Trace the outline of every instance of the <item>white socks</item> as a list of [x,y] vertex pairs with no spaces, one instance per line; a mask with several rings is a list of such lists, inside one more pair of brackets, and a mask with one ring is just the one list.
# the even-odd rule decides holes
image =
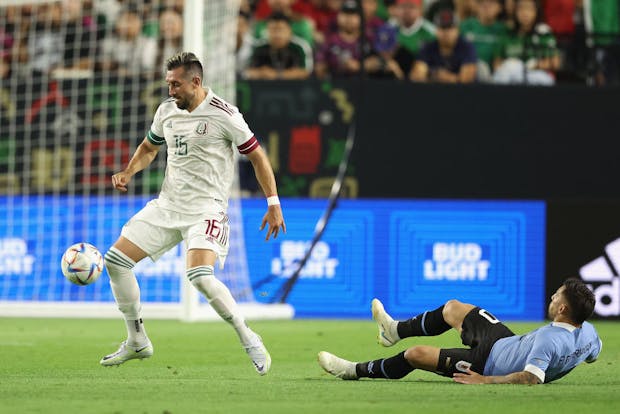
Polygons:
[[142,322],[141,315],[140,292],[137,281],[132,270],[136,263],[117,248],[112,247],[105,253],[105,262],[110,280],[111,287],[119,309],[123,313],[127,327],[128,337],[127,341],[128,345],[135,346],[145,345],[148,341],[148,338]]
[[[141,319],[140,289],[132,270],[136,263],[119,250],[113,247],[105,254],[105,261],[110,279],[111,287],[119,309],[124,315],[128,335],[127,344],[133,346],[139,346],[144,345],[149,341]],[[237,304],[226,285],[214,277],[214,266],[206,265],[192,268],[187,270],[187,276],[189,280],[208,300],[213,309],[226,321],[231,324],[237,333],[241,342],[245,346],[255,345],[257,338],[256,334],[248,328]]]
[[245,346],[252,345],[256,340],[256,335],[247,326],[237,304],[226,285],[219,280],[214,275],[214,268],[209,264],[204,266],[198,266],[187,270],[187,276],[189,281],[206,297],[213,308],[222,318],[233,326],[239,337],[241,342]]

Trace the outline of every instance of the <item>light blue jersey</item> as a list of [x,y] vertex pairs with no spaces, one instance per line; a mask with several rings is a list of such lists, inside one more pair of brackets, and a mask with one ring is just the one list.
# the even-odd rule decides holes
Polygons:
[[587,322],[583,323],[581,328],[576,328],[568,323],[555,322],[523,335],[517,335],[498,340],[493,346],[485,366],[484,375],[495,376],[505,375],[516,372],[527,371],[537,376],[544,384],[562,377],[583,361],[590,362],[596,360],[602,348],[602,343],[593,325]]

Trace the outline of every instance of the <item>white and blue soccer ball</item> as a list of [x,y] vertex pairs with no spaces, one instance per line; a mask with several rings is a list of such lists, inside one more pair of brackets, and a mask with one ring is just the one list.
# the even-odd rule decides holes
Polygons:
[[100,276],[104,268],[104,258],[96,247],[88,243],[75,243],[67,249],[63,255],[61,261],[61,267],[63,275],[71,282],[78,285],[87,285],[96,281]]

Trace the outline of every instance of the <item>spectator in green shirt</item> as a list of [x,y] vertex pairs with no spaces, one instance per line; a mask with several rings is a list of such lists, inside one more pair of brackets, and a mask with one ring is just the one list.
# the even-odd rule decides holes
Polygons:
[[460,31],[467,40],[474,44],[479,59],[478,66],[478,80],[483,81],[490,81],[493,64],[494,54],[501,40],[508,32],[506,24],[498,19],[502,9],[501,0],[477,0],[477,17],[471,17],[463,21],[460,26]]
[[394,58],[405,73],[409,73],[418,54],[423,45],[435,39],[435,27],[423,17],[423,4],[422,0],[397,0],[396,4],[398,19],[398,29],[397,38],[398,48],[395,53]]
[[[289,18],[292,31],[294,35],[305,40],[310,46],[314,46],[314,23],[310,19],[303,17],[294,15],[292,8],[293,0],[268,0],[268,4],[273,13],[281,13],[285,15]],[[255,39],[267,39],[267,20],[263,20],[255,23],[254,30],[254,35]]]
[[616,84],[620,83],[620,0],[583,0],[584,21],[589,40],[589,45],[594,46],[594,53],[595,67],[594,76],[592,80],[596,85]]
[[517,0],[515,7],[515,28],[500,41],[495,56],[495,65],[494,82],[499,83],[522,83],[542,85],[553,85],[555,81],[554,72],[560,68],[561,61],[554,36],[549,26],[539,22],[540,16],[539,4],[536,0]]

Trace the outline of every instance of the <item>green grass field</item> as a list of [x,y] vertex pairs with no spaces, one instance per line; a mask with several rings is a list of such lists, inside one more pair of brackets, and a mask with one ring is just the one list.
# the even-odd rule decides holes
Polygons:
[[[386,350],[375,343],[375,325],[370,321],[331,321],[308,320],[255,322],[250,325],[261,334],[273,357],[272,370],[266,377],[257,376],[231,328],[222,322],[188,324],[175,321],[147,321],[147,329],[155,347],[155,357],[144,361],[130,361],[121,367],[103,368],[98,363],[101,356],[114,350],[125,335],[122,320],[6,319],[0,319],[0,413],[128,413],[324,413],[502,413],[617,413],[620,400],[620,381],[617,374],[620,361],[620,323],[595,322],[604,343],[602,355],[595,364],[578,366],[571,374],[555,383],[537,386],[495,385],[468,386],[452,383],[449,379],[418,371],[399,381],[372,380],[342,381],[325,374],[315,361],[319,350],[327,350],[352,360],[365,360],[394,355],[415,342],[453,347],[460,345],[455,332],[432,338],[411,338]],[[522,333],[540,324],[507,323],[515,332]]]

